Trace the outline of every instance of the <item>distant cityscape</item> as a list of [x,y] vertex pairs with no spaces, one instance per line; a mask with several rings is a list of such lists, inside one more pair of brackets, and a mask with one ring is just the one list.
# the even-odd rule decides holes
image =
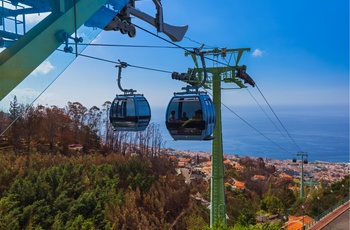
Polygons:
[[[316,185],[318,182],[323,181],[323,183],[330,184],[343,180],[350,172],[350,162],[338,163],[333,163],[318,161],[313,162],[304,163],[304,180],[306,185],[311,186],[312,184]],[[167,151],[169,155],[178,160],[178,168],[188,168],[191,172],[198,171],[210,178],[211,172],[211,153],[207,152],[192,152],[181,150],[168,149]],[[288,160],[283,160],[263,158],[266,166],[270,165],[274,166],[278,174],[285,179],[293,179],[300,180],[301,176],[301,161],[293,162],[292,159]],[[243,166],[238,164],[240,159],[247,156],[230,155],[224,154],[224,164],[228,164],[237,169]],[[200,164],[196,164],[195,162],[197,158],[202,159]],[[265,179],[256,175],[257,179]],[[252,159],[257,159],[257,157],[248,157]],[[203,163],[203,159],[209,160]],[[294,190],[298,188],[290,188]]]

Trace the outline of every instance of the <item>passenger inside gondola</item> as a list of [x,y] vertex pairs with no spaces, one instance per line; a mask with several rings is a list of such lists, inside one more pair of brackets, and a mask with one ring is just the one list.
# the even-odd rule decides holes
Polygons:
[[189,96],[180,94],[182,95],[175,95],[169,103],[166,114],[166,126],[171,136],[176,140],[209,140],[213,132],[213,128],[215,121],[215,112],[212,101],[209,96],[205,94],[197,95],[189,95]]
[[175,122],[176,121],[175,112],[176,114],[175,110],[172,110],[168,120],[170,122]]
[[181,121],[186,121],[190,118],[188,118],[186,112],[183,112],[181,119]]
[[182,124],[182,127],[189,128],[196,128],[201,130],[204,129],[204,122],[202,120],[202,110],[197,110],[193,116],[190,120],[188,120]]

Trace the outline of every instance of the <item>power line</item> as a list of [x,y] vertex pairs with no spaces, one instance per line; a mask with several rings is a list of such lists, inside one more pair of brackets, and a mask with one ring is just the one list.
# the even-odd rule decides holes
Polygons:
[[135,24],[133,24],[135,27],[140,29],[154,36],[159,38],[160,39],[169,43],[175,46],[188,52],[193,52],[189,50],[184,47],[181,46],[177,44],[162,37],[156,34],[141,27]]
[[[153,71],[167,73],[173,73],[173,71],[168,71],[159,69],[151,68],[140,66],[132,65],[127,63],[128,66],[136,68],[148,70]],[[111,63],[115,64],[119,64],[119,62],[109,60],[105,59],[92,56],[83,54],[79,54],[79,56],[80,56],[93,59],[97,60]]]
[[264,95],[261,91],[257,84],[256,83],[256,87],[269,107],[283,128],[284,130],[292,141],[298,150],[301,151],[301,150],[292,137],[283,124],[273,109],[270,104],[267,100]]
[[[254,130],[265,138],[278,147],[283,150],[287,152],[288,153],[293,154],[287,150],[279,145],[275,142],[273,141],[264,134],[257,129],[247,121],[235,112],[225,104],[222,101],[221,103],[222,105],[232,113],[245,123]],[[207,91],[208,93],[208,94],[212,95],[212,94]]]
[[[186,36],[183,37],[187,39],[188,39],[188,40],[197,44],[201,45],[204,43],[201,43],[190,38]],[[210,48],[217,48],[217,46],[211,46],[205,45],[205,47]],[[196,48],[195,46],[194,48]]]
[[[222,105],[235,115],[241,120],[258,133],[275,145],[288,153],[293,154],[287,150],[279,145],[257,129],[247,121],[240,116],[235,112],[223,103],[221,103]],[[152,68],[151,68],[140,66],[129,64],[127,62],[127,65],[131,67],[143,69],[147,70],[160,72],[167,73],[173,73],[173,71],[169,71]],[[108,59],[100,58],[88,55],[83,54],[79,54],[79,56],[80,56],[106,62],[115,64],[119,64],[119,60],[118,62],[109,60]],[[65,51],[61,50],[59,50],[63,52]]]
[[[134,24],[134,26],[160,39],[173,45],[178,48],[185,50],[187,52],[193,53],[194,52],[185,47],[179,45],[160,36],[137,25]],[[275,112],[272,108],[270,104],[265,97],[257,85],[256,86],[257,88],[260,93],[271,110],[285,131],[296,147],[298,149],[301,151],[299,147],[294,140],[280,120]],[[263,136],[282,149],[288,152],[288,151],[281,147],[251,125],[243,119],[237,114],[236,113],[234,114],[238,117]],[[137,68],[148,70],[161,72],[168,73],[172,73],[172,71],[168,71],[150,68],[138,66],[130,65],[128,65]],[[211,58],[205,57],[206,59],[217,63],[229,67],[230,65]],[[80,54],[80,56],[82,56],[92,58],[98,60],[104,61],[104,59],[98,58],[91,56]],[[106,60],[106,61],[114,63],[117,63],[112,61]],[[227,108],[231,111],[228,107]]]
[[260,108],[269,119],[271,122],[281,134],[286,140],[290,142],[289,138],[288,140],[287,138],[282,132],[271,118],[260,104],[252,94],[249,90],[250,89],[246,88],[248,92],[250,95],[258,105]]
[[223,103],[221,103],[223,106],[235,115],[241,120],[245,123],[250,127],[261,135],[275,145],[281,149],[287,152],[288,153],[293,154],[287,150],[279,145],[261,132],[248,122],[240,116],[227,106]]
[[[86,43],[79,43],[78,45],[86,46],[90,46],[107,47],[118,47],[135,48],[151,48],[170,49],[179,49],[179,47],[169,46],[161,46],[143,45],[127,45],[115,44],[111,44],[93,43],[90,44]],[[195,47],[184,47],[187,49],[193,49],[197,47]],[[67,43],[72,45],[76,43],[74,43]]]

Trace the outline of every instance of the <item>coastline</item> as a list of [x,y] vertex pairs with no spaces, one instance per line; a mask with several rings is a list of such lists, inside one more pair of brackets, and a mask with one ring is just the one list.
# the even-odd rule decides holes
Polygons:
[[[316,161],[308,162],[308,164],[304,164],[305,181],[316,183],[322,181],[332,183],[342,180],[345,176],[349,176],[350,168],[350,162],[340,162],[336,163],[332,162]],[[301,170],[301,163],[300,159],[297,159],[297,162],[293,162],[292,159],[282,160],[270,158],[262,158],[267,166],[272,164],[278,172],[287,174],[295,178],[300,178]],[[201,151],[195,152],[166,148],[165,150],[168,155],[172,155],[177,157],[178,159],[183,158],[189,158],[194,159],[198,157],[203,159],[204,158],[210,161],[211,157],[211,152],[203,152]],[[232,162],[238,162],[242,158],[248,157],[255,160],[260,157],[244,156],[225,154],[223,154],[223,159],[224,161],[228,160]]]

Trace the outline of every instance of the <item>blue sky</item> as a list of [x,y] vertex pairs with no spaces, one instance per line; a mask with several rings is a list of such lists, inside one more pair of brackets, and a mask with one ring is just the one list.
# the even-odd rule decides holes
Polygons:
[[[184,39],[178,44],[184,47],[197,47],[203,44],[210,49],[214,47],[241,48],[250,48],[251,52],[245,52],[239,64],[247,65],[247,73],[253,78],[264,95],[272,105],[332,105],[337,104],[348,105],[349,101],[349,3],[345,0],[339,0],[332,4],[324,0],[315,2],[311,1],[221,1],[221,4],[213,4],[213,1],[187,1],[183,0],[175,1],[163,0],[164,22],[174,25],[188,25],[189,27]],[[116,85],[117,69],[110,63],[79,57],[73,62],[47,91],[38,99],[39,103],[64,105],[69,101],[78,101],[87,107],[100,106],[107,100],[111,100],[115,94],[120,92]],[[194,67],[191,58],[185,57],[182,49],[129,48],[121,47],[94,47],[90,46],[82,53],[88,55],[114,61],[121,60],[130,64],[169,71],[186,72],[188,68]],[[179,91],[185,84],[172,80],[170,74],[144,70],[129,67],[123,70],[122,84],[124,88],[132,88],[145,95],[153,107],[165,107],[173,92]],[[101,44],[115,44],[169,46],[172,45],[141,30],[137,30],[136,38],[131,38],[118,32],[102,31],[93,43]],[[240,105],[255,104],[248,91],[244,89],[238,90],[223,91],[223,101],[229,105]],[[155,8],[152,1],[138,1],[136,7],[145,12],[155,15]],[[135,17],[133,23],[155,33],[156,29]],[[249,87],[249,91],[260,101],[261,96],[257,89]],[[211,62],[207,60],[207,66],[213,66]],[[158,34],[168,39],[164,34]]]
[[[339,107],[342,115],[349,116],[349,2],[345,0],[331,2],[324,0],[316,1],[265,1],[255,0],[215,1],[177,0],[178,1],[163,0],[164,22],[173,25],[189,25],[188,30],[183,40],[177,44],[183,47],[198,47],[204,43],[205,49],[222,48],[251,48],[250,52],[244,53],[239,64],[247,66],[247,73],[252,77],[271,106],[276,109],[284,106],[288,110],[277,110],[277,114],[283,117],[286,111],[297,114],[299,124],[303,124],[304,107],[321,106],[327,123],[327,114],[334,112],[328,109],[330,105]],[[116,94],[121,94],[116,82],[118,70],[113,63],[100,61],[79,56],[38,99],[34,104],[66,106],[68,101],[78,101],[88,108],[95,106],[101,107],[105,101],[112,101]],[[192,59],[184,56],[184,49],[174,49],[88,46],[82,54],[113,61],[121,60],[132,65],[168,71],[185,72],[194,66]],[[151,115],[160,121],[166,107],[174,92],[180,91],[186,84],[171,79],[171,74],[129,67],[122,71],[122,88],[132,88],[145,95],[154,111],[160,113]],[[173,46],[168,43],[137,28],[136,38],[131,38],[118,32],[102,31],[92,43],[99,44]],[[257,88],[249,87],[246,89],[222,91],[222,102],[240,115],[245,104],[259,109],[255,100],[266,107],[266,103]],[[155,16],[155,8],[153,1],[136,1],[136,8]],[[36,74],[46,74],[58,68],[46,62],[38,69]],[[318,143],[304,144],[301,137],[298,142],[303,150],[317,152]],[[157,29],[134,17],[133,23],[154,33]],[[341,129],[346,139],[340,143],[348,146],[349,130]],[[303,130],[294,130],[294,126],[287,125],[287,129],[293,133],[303,132]],[[259,120],[248,120],[254,126],[259,124]],[[214,64],[207,60],[206,65],[210,68]],[[157,35],[169,40],[163,33]],[[227,62],[229,55],[226,60],[219,58],[220,62]],[[210,148],[210,143],[206,143],[206,149]],[[338,143],[331,146],[336,150]],[[231,84],[223,87],[235,87]],[[233,56],[230,65],[234,63]],[[3,105],[9,103],[2,101]],[[244,144],[250,146],[249,142]]]

